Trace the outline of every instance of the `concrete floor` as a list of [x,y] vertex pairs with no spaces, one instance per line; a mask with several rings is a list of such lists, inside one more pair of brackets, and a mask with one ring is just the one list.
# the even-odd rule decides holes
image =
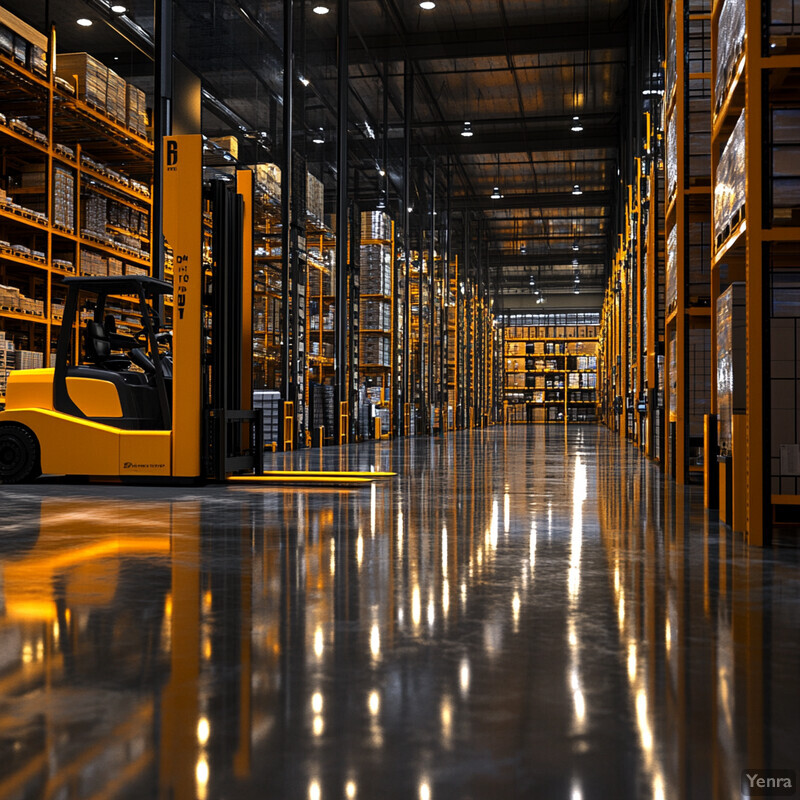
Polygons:
[[595,800],[741,797],[742,770],[800,768],[800,550],[796,539],[767,550],[752,550],[702,508],[702,493],[665,482],[655,467],[600,426],[518,426],[452,434],[446,439],[412,439],[268,457],[268,467],[392,469],[398,477],[358,489],[160,488],[40,483],[24,487],[0,487],[0,798],[237,798],[408,800],[528,798]]

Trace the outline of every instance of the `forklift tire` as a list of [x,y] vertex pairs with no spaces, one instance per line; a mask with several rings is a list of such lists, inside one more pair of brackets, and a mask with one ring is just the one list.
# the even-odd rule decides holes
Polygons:
[[41,474],[39,444],[34,434],[26,427],[16,424],[0,425],[0,483],[7,484],[14,484],[32,480]]

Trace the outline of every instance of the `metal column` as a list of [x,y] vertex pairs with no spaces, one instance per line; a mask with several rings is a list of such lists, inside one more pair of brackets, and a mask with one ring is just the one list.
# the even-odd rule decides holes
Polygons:
[[[335,313],[334,319],[335,335],[335,381],[337,410],[340,403],[348,400],[347,365],[347,276],[348,242],[348,145],[347,137],[349,76],[348,70],[349,0],[341,0],[338,4],[337,65],[337,133],[336,262]],[[337,413],[338,425],[341,429],[341,415]],[[340,437],[344,432],[338,429],[336,436]]]

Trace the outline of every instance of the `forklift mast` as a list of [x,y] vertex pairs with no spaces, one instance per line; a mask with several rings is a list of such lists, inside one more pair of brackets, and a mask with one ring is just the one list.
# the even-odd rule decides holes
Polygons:
[[[172,459],[174,476],[222,479],[233,472],[262,471],[263,445],[260,412],[252,410],[251,368],[252,334],[252,247],[245,247],[245,236],[249,242],[252,207],[252,172],[237,172],[236,185],[221,180],[213,181],[204,193],[202,175],[202,137],[198,135],[164,137],[164,236],[173,253],[174,297],[173,326],[173,420]],[[210,209],[211,230],[204,229],[204,200]],[[204,238],[210,237],[210,263],[203,260]]]

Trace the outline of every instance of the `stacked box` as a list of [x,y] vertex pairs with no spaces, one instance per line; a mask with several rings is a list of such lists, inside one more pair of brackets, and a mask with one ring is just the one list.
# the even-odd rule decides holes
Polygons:
[[134,275],[145,276],[149,274],[147,269],[142,267],[126,263],[124,269],[126,275]]
[[716,51],[717,65],[717,72],[714,90],[715,106],[718,110],[723,102],[727,88],[732,80],[734,72],[744,45],[745,35],[745,0],[725,0],[720,11],[717,33],[717,47]]
[[106,197],[88,191],[81,194],[81,225],[82,233],[97,236],[104,238],[108,235],[106,230],[108,202]]
[[360,324],[362,329],[367,330],[379,330],[388,332],[391,331],[391,305],[389,301],[369,298],[361,300],[361,307]]
[[53,224],[69,231],[74,231],[75,191],[75,177],[72,172],[54,164],[53,171]]
[[47,76],[47,54],[41,47],[37,47],[35,44],[31,44],[31,51],[30,55],[31,63],[31,71],[43,77]]
[[667,189],[667,198],[671,199],[677,187],[678,156],[677,139],[677,127],[676,116],[673,115],[669,118],[667,130],[666,167]]
[[[239,158],[238,141],[236,136],[228,135],[230,136],[210,137],[209,141],[218,148],[231,156],[235,159]],[[216,148],[212,148],[212,152],[218,152]]]
[[392,232],[391,227],[391,218],[385,213],[381,211],[361,212],[361,236],[362,240],[387,240],[391,239]]
[[77,96],[89,103],[100,108],[105,108],[108,91],[108,69],[99,61],[87,53],[71,53],[67,54],[58,54],[56,61],[56,75],[74,85],[77,76]]
[[109,116],[126,125],[127,118],[126,99],[126,81],[109,68],[107,75],[107,83],[106,110]]
[[306,208],[307,216],[315,223],[319,225],[324,225],[324,186],[321,180],[320,180],[310,173],[307,173],[306,184]]
[[34,369],[39,369],[43,367],[43,353],[29,350],[16,350],[15,358],[16,364],[16,368],[21,370]]
[[746,179],[747,175],[745,147],[745,111],[743,110],[721,155],[717,171],[717,181],[714,188],[714,233],[716,237],[724,237],[726,226],[730,224],[737,213],[744,206],[746,199]]
[[96,252],[84,249],[81,254],[81,274],[95,276],[108,276],[108,262],[106,257]]
[[253,408],[262,410],[263,422],[264,443],[267,444],[279,442],[281,410],[281,400],[280,393],[276,391],[266,391],[261,390],[253,392]]
[[4,25],[0,25],[0,53],[9,57],[13,57],[14,49],[14,33]]
[[730,454],[732,445],[732,415],[746,413],[746,285],[743,281],[731,284],[717,299],[717,367],[718,445],[721,453]]
[[21,295],[19,289],[13,287],[0,284],[0,308],[1,308],[13,311],[20,311],[21,307],[20,300]]
[[0,395],[5,395],[7,386],[7,378],[9,371],[15,367],[15,354],[13,341],[5,339],[5,331],[0,331]]
[[123,262],[121,259],[114,257],[108,257],[108,276],[116,276],[123,275]]
[[387,246],[379,244],[361,246],[361,295],[383,295],[390,298],[392,294],[392,280],[391,249]]
[[361,348],[361,359],[362,365],[382,366],[386,367],[390,366],[391,361],[390,346],[390,340],[388,336],[376,335],[366,335],[362,337]]
[[677,239],[678,229],[676,224],[671,229],[667,237],[666,278],[666,303],[667,311],[670,311],[677,302]]
[[[665,78],[667,98],[671,98],[673,92],[677,84],[677,24],[676,3],[670,4],[667,25],[666,71]],[[665,100],[665,107],[669,102]]]
[[274,164],[258,164],[256,167],[256,183],[267,197],[275,202],[279,202],[281,198],[281,168]]
[[147,124],[146,96],[144,92],[129,82],[126,86],[126,121],[127,127],[142,137],[146,136]]

